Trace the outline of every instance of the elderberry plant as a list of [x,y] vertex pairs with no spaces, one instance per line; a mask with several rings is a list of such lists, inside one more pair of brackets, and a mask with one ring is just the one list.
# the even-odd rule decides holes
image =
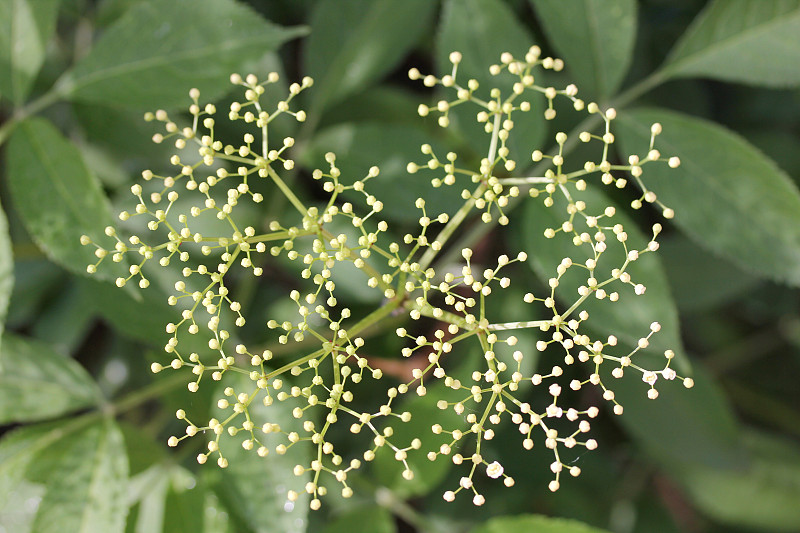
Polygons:
[[[113,262],[129,263],[129,275],[115,280],[120,288],[132,283],[147,289],[153,260],[173,274],[170,263],[183,264],[168,303],[176,308],[176,320],[166,325],[168,362],[152,364],[152,372],[188,370],[188,390],[197,393],[203,380],[222,381],[231,373],[247,376],[226,387],[216,406],[225,416],[195,421],[181,408],[176,417],[186,422],[185,435],[169,437],[170,447],[200,434],[209,442],[196,459],[201,464],[213,457],[221,468],[227,467],[226,446],[239,445],[261,456],[291,453],[296,446],[312,447],[312,461],[296,465],[293,473],[310,481],[287,492],[290,502],[307,493],[315,510],[331,486],[338,486],[344,498],[354,494],[347,476],[380,453],[392,453],[409,481],[414,477],[408,454],[425,453],[431,461],[449,460],[464,471],[460,482],[442,495],[447,502],[467,491],[476,506],[486,501],[475,482],[479,472],[513,487],[512,470],[484,452],[498,425],[511,422],[520,432],[522,448],[531,449],[537,439],[553,452],[551,491],[559,489],[563,472],[578,477],[581,468],[564,459],[567,450],[580,447],[593,451],[599,444],[587,435],[600,407],[579,408],[565,404],[564,385],[573,390],[595,385],[618,416],[624,411],[599,369],[610,364],[615,379],[634,371],[648,385],[647,398],[656,399],[658,378],[694,383],[671,368],[674,352],[665,351],[663,368],[649,369],[637,363],[637,354],[661,328],[655,321],[630,351],[620,348],[616,337],[598,338],[585,326],[592,319],[583,304],[591,298],[619,306],[647,290],[627,271],[630,264],[657,250],[661,224],[652,224],[652,237],[642,249],[632,246],[613,206],[593,203],[585,193],[589,187],[626,187],[629,174],[642,192],[630,205],[656,204],[666,219],[674,215],[641,180],[647,164],[679,165],[678,157],[664,158],[654,145],[662,126],[653,123],[649,151],[622,164],[611,163],[613,110],[580,100],[575,84],[559,89],[537,84],[537,69],[562,70],[562,60],[544,57],[534,45],[522,59],[506,53],[489,70],[499,80],[486,101],[477,96],[478,81],[458,79],[460,52],[451,53],[452,72],[440,78],[411,69],[409,77],[429,87],[440,86],[452,97],[419,107],[419,116],[438,115],[439,126],[447,128],[452,107],[474,105],[487,137],[486,155],[476,167],[461,164],[457,153],[437,154],[428,143],[421,147],[423,158],[408,163],[409,180],[427,173],[433,187],[461,187],[462,206],[453,214],[430,212],[423,197],[416,200],[419,229],[395,240],[382,216],[383,201],[369,191],[380,167],[374,165],[362,179],[343,180],[334,153],[325,154],[326,168],[312,171],[327,199],[322,207],[304,204],[281,174],[294,168],[292,137],[277,141],[269,136],[273,120],[284,114],[304,122],[306,112],[294,109],[294,98],[314,84],[309,77],[289,86],[289,95],[273,109],[263,109],[261,99],[279,77],[231,76],[231,83],[244,88],[244,101],[232,103],[226,119],[245,122],[253,129],[235,144],[224,144],[217,132],[218,113],[214,105],[199,106],[199,91],[191,89],[191,125],[182,128],[162,110],[146,114],[145,120],[162,122],[166,133],[153,136],[156,143],[171,141],[180,153],[169,159],[176,172],[167,176],[144,170],[145,186],[134,184],[135,209],[120,213],[120,220],[140,219],[150,233],[122,238],[112,226],[105,233],[115,244],[96,243],[84,236],[81,243],[96,246],[97,263],[87,266],[91,274],[110,253]],[[437,264],[453,237],[477,213],[482,223],[511,224],[510,208],[525,197],[539,209],[557,210],[561,225],[539,229],[547,238],[571,240],[575,253],[563,258],[544,289],[525,293],[530,314],[510,323],[493,320],[487,302],[510,286],[509,265],[527,260],[526,251],[497,257],[494,266],[478,270],[470,248],[461,249],[462,264],[455,270]],[[288,294],[296,309],[295,315],[271,317],[266,323],[281,344],[296,347],[279,355],[234,340],[248,319],[229,290],[232,270],[262,277],[265,255],[280,256],[295,264],[304,285]],[[533,145],[528,153],[512,154],[507,144],[519,114],[540,112],[547,121],[556,116],[555,99],[568,99],[575,111],[599,116],[605,127],[603,133],[580,132],[579,139],[596,147],[596,159],[568,166],[563,150],[568,135],[556,133],[557,152],[546,154]],[[363,379],[381,380],[384,372],[365,355],[365,330],[403,314],[412,321],[395,332],[406,343],[399,355],[417,363],[409,380],[387,388],[384,400],[364,409],[355,399]],[[414,394],[459,415],[459,425],[431,420],[431,432],[446,439],[433,447],[425,434],[404,443],[394,438],[395,428],[415,415],[397,408],[401,396]],[[293,215],[269,223],[267,232],[241,224],[237,210],[244,203],[261,204],[265,198],[251,187],[258,180],[270,181],[294,208]],[[345,265],[357,268],[365,284],[382,295],[383,305],[360,317],[339,303],[332,273]],[[513,330],[538,329],[542,335],[535,348],[556,362],[547,372],[525,373],[522,362],[538,355],[519,348]],[[255,402],[287,404],[300,424],[296,430],[253,416]],[[348,427],[353,440],[368,435],[360,456],[342,457],[334,426]],[[471,345],[480,347],[480,365],[461,376],[452,362]],[[522,384],[548,387],[535,406],[527,402],[519,390]],[[569,271],[583,280],[575,295],[556,291]],[[584,378],[561,384],[565,366],[582,366]],[[187,353],[187,336],[202,337],[208,348]],[[546,167],[543,173],[519,171],[525,159]],[[527,99],[538,92],[545,96],[547,107],[539,110]],[[354,228],[357,238],[331,229],[343,221]],[[415,333],[414,321],[429,320],[431,334]],[[210,235],[198,228],[224,228]],[[451,389],[446,398],[428,390],[435,391]]]

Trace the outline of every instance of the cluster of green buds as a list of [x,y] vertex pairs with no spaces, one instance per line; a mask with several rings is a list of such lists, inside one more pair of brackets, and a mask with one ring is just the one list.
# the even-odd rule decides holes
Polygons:
[[[658,377],[693,385],[670,366],[675,354],[666,351],[663,368],[652,370],[639,366],[636,355],[661,328],[654,322],[632,350],[618,351],[616,338],[593,339],[583,324],[591,318],[582,305],[589,297],[613,303],[643,294],[646,288],[628,273],[629,264],[658,249],[659,224],[652,225],[652,239],[640,248],[632,247],[613,206],[597,205],[583,198],[588,186],[624,186],[631,175],[643,193],[631,205],[658,204],[667,219],[673,214],[640,179],[644,165],[659,162],[678,167],[678,158],[663,158],[653,144],[661,128],[654,123],[649,152],[622,165],[608,161],[615,111],[579,100],[574,84],[561,90],[536,84],[535,69],[560,70],[564,64],[532,47],[522,60],[505,53],[489,72],[514,76],[508,95],[493,87],[487,100],[478,97],[479,82],[458,80],[459,52],[451,53],[452,73],[440,78],[411,69],[409,77],[454,93],[456,98],[418,107],[420,116],[438,113],[439,126],[449,127],[449,110],[460,105],[478,105],[477,119],[487,134],[488,151],[476,168],[457,166],[457,153],[437,155],[427,143],[420,148],[427,161],[408,163],[409,180],[422,171],[432,173],[432,187],[460,186],[463,203],[453,215],[429,212],[424,198],[417,199],[418,230],[393,239],[380,199],[367,191],[381,170],[374,166],[362,177],[343,180],[334,153],[325,154],[326,168],[311,172],[327,199],[322,205],[306,205],[292,190],[284,174],[294,169],[293,138],[270,139],[270,123],[283,114],[304,122],[305,112],[293,109],[293,99],[313,84],[309,77],[288,87],[288,96],[270,111],[262,108],[261,98],[278,77],[231,76],[232,83],[244,87],[244,101],[232,103],[226,119],[251,124],[252,131],[235,144],[226,144],[216,135],[217,109],[210,104],[200,108],[198,90],[191,90],[191,125],[182,128],[163,111],[146,114],[146,120],[162,122],[165,133],[153,136],[156,143],[173,142],[178,153],[169,160],[175,171],[161,175],[145,170],[143,184],[132,185],[135,209],[120,213],[120,220],[141,219],[149,234],[122,239],[111,226],[105,233],[116,242],[108,248],[85,237],[82,243],[97,246],[98,263],[87,267],[92,273],[109,253],[112,261],[129,264],[129,276],[116,279],[120,288],[135,280],[143,290],[150,284],[152,260],[176,278],[169,304],[175,307],[176,321],[167,324],[166,363],[152,363],[153,372],[188,369],[188,391],[197,392],[203,379],[221,383],[217,407],[221,416],[194,423],[182,409],[176,415],[186,423],[185,435],[169,437],[170,447],[198,434],[207,438],[207,449],[196,457],[201,464],[212,458],[223,469],[229,464],[224,449],[231,441],[261,456],[290,453],[295,446],[311,446],[313,459],[294,468],[299,484],[286,495],[291,502],[305,497],[316,510],[332,484],[346,497],[353,494],[347,475],[386,452],[403,465],[403,478],[413,479],[409,454],[424,453],[431,461],[447,460],[465,469],[458,486],[444,492],[444,499],[452,502],[461,491],[470,493],[476,506],[486,501],[474,482],[479,473],[513,486],[512,471],[481,450],[502,422],[519,429],[522,448],[531,449],[538,437],[553,454],[551,490],[558,490],[563,471],[577,477],[581,468],[562,459],[566,450],[599,446],[588,434],[600,408],[566,406],[560,378],[571,365],[585,367],[585,377],[565,385],[574,390],[596,385],[615,414],[623,409],[600,375],[600,365],[612,365],[614,378],[634,370],[648,386],[647,397],[656,399]],[[541,200],[541,209],[559,210],[560,226],[541,229],[547,238],[571,240],[577,253],[562,259],[544,293],[523,296],[531,315],[513,323],[493,321],[487,302],[512,284],[505,272],[529,258],[524,250],[513,257],[502,255],[481,271],[470,248],[461,249],[461,266],[440,267],[438,261],[466,220],[477,213],[482,223],[508,225],[511,207],[526,196]],[[577,110],[600,116],[605,126],[603,134],[579,133],[580,141],[603,144],[597,159],[568,172],[563,151],[568,135],[556,134],[557,151],[546,155],[535,147],[523,157],[545,169],[535,175],[517,172],[522,165],[506,146],[518,114],[541,112],[547,121],[556,117],[555,99],[564,97]],[[273,348],[248,346],[237,338],[247,319],[231,288],[245,276],[261,277],[270,257],[280,256],[297,269],[299,289],[287,291],[297,314],[267,319],[265,326],[276,333]],[[414,366],[407,380],[387,385],[384,399],[368,407],[355,400],[363,380],[389,380],[368,353],[369,331],[402,315],[410,319],[395,331],[405,344],[397,355]],[[397,443],[394,429],[414,415],[398,406],[404,394],[427,398],[440,409],[455,411],[459,424],[432,421],[431,433]],[[367,286],[381,293],[382,305],[360,317],[337,300],[336,269],[356,269]],[[289,202],[291,213],[260,228],[241,226],[238,210],[247,203],[262,203],[264,190]],[[347,428],[351,437],[366,443],[358,456],[344,457],[336,426]],[[284,404],[297,423],[290,426],[256,416],[277,403]],[[481,351],[480,364],[465,373],[457,364],[457,353],[471,346]],[[534,373],[526,362],[552,352],[556,344],[560,354],[549,371]],[[556,291],[565,276],[577,272],[585,279],[574,296]],[[539,331],[534,350],[520,349],[514,329]],[[524,98],[531,93],[543,93],[548,105],[541,111]],[[540,405],[529,404],[530,388],[544,387]]]

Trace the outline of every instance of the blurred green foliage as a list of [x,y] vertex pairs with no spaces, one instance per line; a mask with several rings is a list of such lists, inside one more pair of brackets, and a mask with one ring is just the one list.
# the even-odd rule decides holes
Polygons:
[[[622,533],[800,531],[800,292],[800,16],[800,0],[131,0],[0,0],[0,141],[2,148],[0,239],[0,413],[0,532],[102,532],[437,531],[587,533],[601,529]],[[153,377],[148,370],[166,340],[162,326],[171,319],[163,287],[127,292],[112,288],[113,270],[100,271],[105,280],[85,279],[92,255],[78,244],[80,234],[100,235],[141,169],[165,166],[165,147],[146,142],[154,132],[141,118],[142,112],[160,107],[180,114],[192,86],[224,108],[230,100],[228,74],[277,70],[290,81],[312,74],[317,85],[304,96],[308,122],[275,124],[296,138],[293,189],[312,203],[318,194],[309,174],[327,150],[337,151],[343,168],[360,176],[373,163],[383,168],[378,192],[388,197],[386,215],[401,228],[417,216],[404,208],[420,195],[445,212],[452,201],[441,189],[430,197],[428,180],[409,180],[404,170],[422,142],[434,142],[479,159],[486,141],[469,114],[454,110],[448,131],[414,116],[418,102],[431,103],[435,95],[407,79],[408,67],[440,73],[452,49],[464,53],[463,73],[483,81],[502,51],[522,54],[533,43],[566,62],[565,72],[548,74],[555,86],[575,81],[583,98],[618,108],[618,160],[646,148],[651,122],[663,123],[660,149],[684,162],[678,171],[651,174],[647,183],[676,213],[652,262],[639,264],[651,294],[634,317],[604,316],[610,328],[624,329],[660,315],[669,344],[694,366],[695,389],[664,392],[656,402],[644,400],[638,383],[619,385],[626,409],[624,417],[602,416],[596,427],[600,449],[579,459],[583,475],[552,494],[547,489],[548,452],[523,450],[501,433],[492,451],[521,469],[516,488],[490,496],[483,507],[441,501],[441,487],[454,482],[438,462],[408,487],[398,483],[395,463],[378,461],[355,481],[355,498],[334,499],[319,513],[285,506],[283,495],[292,467],[241,452],[225,471],[193,462],[201,441],[168,452],[163,442],[181,428],[172,415],[187,400],[181,376]],[[539,253],[541,234],[521,229],[509,240],[496,239],[491,229],[469,229],[458,241],[495,255],[520,248],[529,251],[531,284],[555,259]],[[289,267],[277,260],[264,283],[243,280],[236,289],[251,314],[271,317],[292,285]],[[549,149],[554,133],[579,127],[566,113],[551,122],[520,120],[514,138],[519,150]],[[261,227],[287,206],[267,201],[265,210],[252,212],[253,224]],[[371,304],[371,295],[355,284],[343,288],[352,307]],[[211,413],[210,390],[191,397],[195,411]],[[250,342],[267,342],[266,328],[244,328]],[[525,223],[534,228],[543,213],[523,209]],[[386,353],[397,352],[396,337],[383,341]],[[618,191],[612,199],[623,206],[633,197]]]

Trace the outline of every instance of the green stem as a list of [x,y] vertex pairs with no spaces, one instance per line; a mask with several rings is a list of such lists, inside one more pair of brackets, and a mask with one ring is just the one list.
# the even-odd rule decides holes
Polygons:
[[308,210],[270,165],[268,168],[268,174],[284,195],[304,218],[308,214]]
[[[245,241],[249,243],[268,242],[282,240],[286,240],[292,237],[295,238],[314,234],[314,230],[299,230],[296,234],[292,235],[287,231],[283,231],[266,234],[258,235],[251,237],[246,237]],[[220,239],[207,239],[213,242],[217,242]]]
[[[474,206],[475,202],[473,198],[469,198],[462,206],[459,210],[448,222],[444,229],[437,235],[436,240],[443,245],[444,245],[460,226]],[[428,248],[420,260],[420,269],[423,271],[429,267],[438,254],[438,252],[432,248]],[[476,192],[479,195],[485,191],[487,185],[481,185]]]
[[494,324],[490,324],[487,329],[489,331],[501,331],[517,329],[538,328],[542,326],[550,326],[554,322],[551,320],[537,320],[535,321],[502,323]]
[[586,300],[591,293],[587,293],[587,294],[582,296],[572,304],[572,306],[564,312],[561,316],[562,320],[566,320],[571,314],[573,312]]
[[[385,305],[377,309],[362,319],[351,327],[347,329],[348,336],[352,338],[358,335],[392,313],[396,309],[401,305],[402,299],[398,297],[390,301]],[[328,351],[324,347],[291,362],[286,364],[279,368],[268,373],[266,378],[271,379],[288,371],[292,368],[303,364],[324,354]]]
[[402,499],[397,497],[390,489],[383,487],[379,487],[375,490],[375,499],[377,503],[412,526],[415,530],[421,533],[437,533],[442,531],[438,528],[433,527],[433,524],[428,523],[426,516],[415,509]]
[[[371,266],[365,262],[362,267],[357,267],[366,275],[370,277],[374,277],[378,281],[378,285],[384,290],[392,288],[392,286],[384,282],[380,273]],[[323,229],[321,233],[325,239],[329,241],[333,239],[334,235],[327,230]],[[353,251],[348,249],[351,256],[354,255]],[[401,290],[402,290],[402,287],[397,287]]]
[[160,397],[177,386],[186,382],[186,378],[182,374],[176,373],[165,379],[161,379],[154,382],[147,386],[135,391],[112,403],[106,410],[111,414],[116,416],[132,409],[154,398]]
[[[488,187],[487,181],[490,176],[481,176],[484,180],[474,193],[448,222],[444,229],[437,235],[436,240],[443,246],[460,226],[474,206],[474,198],[480,198]],[[503,114],[498,113],[494,116],[492,135],[488,152],[487,158],[490,163],[496,160],[498,139]],[[420,261],[421,270],[427,269],[437,256],[439,252],[430,247],[423,255]]]
[[464,318],[451,312],[443,311],[441,315],[435,316],[433,312],[433,306],[427,302],[423,305],[419,305],[416,301],[408,300],[405,305],[406,309],[419,311],[421,315],[443,321],[449,324],[454,324],[461,329],[469,331],[477,330],[478,324],[474,322],[472,325],[468,324]]
[[18,124],[28,117],[57,102],[62,96],[57,90],[50,90],[24,107],[17,109],[12,115],[0,128],[0,145],[4,144],[7,139]]
[[648,92],[668,80],[667,73],[663,70],[657,70],[644,79],[640,81],[619,95],[611,101],[610,106],[622,108],[642,95]]
[[96,409],[77,416],[73,417],[69,423],[51,432],[55,440],[81,428],[86,425],[103,418],[117,416],[154,398],[161,397],[166,392],[185,381],[184,377],[177,374],[166,380],[160,380],[134,392],[113,403],[102,404]]

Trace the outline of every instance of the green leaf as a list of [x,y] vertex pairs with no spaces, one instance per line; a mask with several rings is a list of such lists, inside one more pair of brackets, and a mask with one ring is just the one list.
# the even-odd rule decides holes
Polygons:
[[[489,66],[498,63],[503,52],[509,52],[521,58],[535,42],[527,29],[506,3],[500,0],[447,0],[444,5],[436,45],[437,75],[449,74],[453,69],[448,56],[453,51],[462,52],[463,59],[458,67],[457,81],[464,86],[471,77],[481,84],[475,95],[480,98],[488,101],[491,88],[498,86],[506,96],[511,86],[510,79],[505,73],[495,78],[489,72]],[[544,98],[538,93],[524,93],[524,100],[530,101],[532,110],[527,113],[518,112],[512,116],[515,125],[507,144],[511,152],[511,158],[526,160],[534,149],[538,148],[548,128],[542,114]],[[478,156],[485,157],[489,147],[490,135],[484,131],[484,125],[475,121],[475,116],[483,108],[467,103],[451,108],[450,117],[453,129],[459,131]],[[456,99],[453,92],[442,97]]]
[[432,463],[426,456],[428,451],[438,451],[441,444],[448,442],[449,435],[434,435],[431,430],[432,420],[446,428],[461,428],[464,424],[464,418],[456,414],[452,409],[440,410],[431,398],[444,399],[450,402],[457,402],[464,398],[457,392],[439,384],[428,387],[428,396],[407,396],[398,408],[398,412],[409,411],[412,415],[411,421],[394,425],[392,442],[401,447],[406,447],[415,438],[420,438],[423,442],[421,450],[409,450],[407,462],[414,475],[410,481],[403,478],[404,464],[397,460],[391,450],[385,449],[378,452],[374,461],[376,477],[380,484],[391,489],[396,497],[407,498],[428,494],[441,483],[454,466],[447,457],[441,456]]
[[119,331],[122,335],[151,344],[161,345],[167,341],[168,337],[164,329],[167,323],[175,320],[178,315],[173,307],[168,305],[164,296],[149,289],[133,294],[110,284],[100,283],[91,279],[81,280],[82,290],[94,310]]
[[[123,531],[127,512],[126,494],[128,467],[122,435],[113,420],[102,420],[87,425],[85,419],[70,422],[27,427],[17,431],[0,441],[0,511],[0,526],[12,525],[6,530],[24,533],[45,533],[67,531],[79,533],[114,533]],[[18,500],[22,495],[37,498],[40,504],[35,507],[23,505]],[[17,501],[18,507],[10,507]]]
[[229,76],[288,40],[304,33],[302,28],[285,29],[266,21],[245,5],[231,0],[175,0],[168,2],[149,0],[133,6],[103,34],[90,51],[58,84],[59,93],[72,100],[144,109],[154,106],[173,108],[189,103],[188,92],[191,87],[198,87],[204,100],[213,100],[229,90]]
[[47,45],[54,31],[60,0],[0,0],[0,93],[18,105],[24,102],[29,93],[32,84],[44,61]]
[[[762,281],[746,273],[726,260],[722,260],[695,244],[687,238],[677,233],[661,240],[660,254],[677,304],[681,312],[695,312],[707,310],[730,301],[758,285]],[[710,264],[715,264],[715,269],[706,268]]]
[[82,427],[74,422],[70,424],[60,421],[56,423],[25,427],[9,433],[0,441],[0,526],[7,531],[29,533],[35,515],[32,510],[25,508],[24,503],[31,498],[41,500],[46,488],[40,484],[29,482],[25,477],[26,470],[33,461],[38,453],[60,439],[65,435]]
[[112,532],[123,531],[127,509],[125,493],[127,482],[127,462],[122,435],[115,423],[111,419],[92,425],[82,432],[64,440],[42,463],[52,463],[51,468],[40,470],[47,490],[39,507],[34,525],[34,532],[64,531],[87,532]]
[[412,92],[407,88],[399,88],[387,85],[380,85],[369,88],[366,92],[358,93],[343,100],[337,105],[330,108],[326,113],[320,125],[321,129],[341,123],[356,123],[360,122],[403,124],[416,127],[420,127],[420,120],[417,111],[420,102],[419,95]]
[[167,461],[166,453],[167,449],[163,446],[164,442],[156,442],[152,436],[142,431],[141,427],[129,422],[120,421],[120,426],[128,453],[129,473],[132,478],[159,463]]
[[197,532],[202,531],[205,523],[205,501],[208,491],[189,471],[168,462],[157,464],[131,479],[128,491],[129,498],[132,494],[138,503],[135,513],[129,519],[128,530],[137,533],[170,533],[178,531],[188,531]]
[[[766,120],[763,124],[763,128],[741,132],[749,142],[768,156],[797,183],[800,183],[800,135],[791,132],[778,127],[770,120]],[[779,105],[776,112],[781,113],[781,109]]]
[[78,283],[71,280],[61,285],[61,290],[48,301],[46,306],[38,315],[35,322],[30,329],[30,336],[47,344],[57,353],[67,355],[75,353],[86,337],[89,331],[94,325],[94,312],[90,305],[86,294],[81,291]]
[[606,533],[606,530],[598,529],[577,521],[534,515],[522,515],[518,516],[504,516],[492,518],[482,525],[472,531],[472,533],[515,533],[524,532],[547,533]]
[[7,333],[3,337],[2,352],[0,352],[0,424],[12,422],[32,422],[56,417],[83,408],[98,404],[101,397],[98,389],[90,375],[74,360],[58,354],[48,345],[37,341],[27,340]]
[[543,24],[543,30],[561,58],[565,61],[567,70],[573,75],[583,99],[587,97],[604,100],[613,95],[619,87],[631,63],[636,31],[637,3],[633,0],[530,0]]
[[624,414],[617,419],[629,434],[637,440],[644,450],[661,462],[668,465],[679,463],[689,468],[696,466],[700,468],[709,467],[734,471],[748,464],[748,455],[742,446],[736,417],[722,392],[703,368],[697,364],[693,370],[694,387],[686,390],[679,381],[658,383],[659,397],[655,400],[649,400],[646,395],[647,385],[630,373],[618,380],[610,376],[609,368],[602,376],[604,382],[614,390],[616,398],[624,407]]
[[[86,274],[86,266],[97,262],[93,246],[80,246],[80,236],[86,234],[95,242],[109,242],[103,233],[105,226],[110,225],[112,220],[107,199],[95,177],[89,172],[77,148],[60,134],[49,121],[39,118],[31,118],[18,125],[9,141],[7,153],[7,177],[15,207],[32,237],[51,259],[76,273]],[[102,279],[112,279],[125,272],[120,264],[105,261],[96,275]]]
[[142,1],[140,0],[102,0],[97,7],[94,19],[95,24],[101,28],[106,27],[114,22],[133,6]]
[[393,533],[397,531],[392,515],[385,508],[377,506],[370,507],[362,507],[350,510],[338,516],[327,525],[321,533],[351,533],[355,531],[362,531],[367,524],[371,533]]
[[94,144],[83,142],[78,147],[89,171],[96,176],[104,188],[113,189],[120,189],[124,186],[130,184],[131,180],[130,173],[125,170],[123,166],[124,161],[116,160],[110,152]]
[[46,306],[48,300],[52,295],[56,294],[68,275],[64,270],[42,256],[28,259],[24,258],[16,259],[14,266],[14,285],[9,304],[6,319],[6,328],[21,329],[28,326],[38,317],[40,310]]
[[[139,177],[142,169],[156,161],[167,161],[174,151],[174,144],[167,142],[159,144],[153,143],[152,138],[158,127],[151,122],[146,122],[138,111],[93,103],[76,103],[71,107],[81,127],[81,138],[85,139],[86,145],[106,150],[117,163],[127,169],[136,169],[135,173],[128,172],[126,182],[130,183],[133,177]],[[153,101],[151,105],[160,105],[160,102]]]
[[675,171],[662,164],[647,167],[643,180],[663,202],[675,210],[675,222],[687,235],[713,252],[725,257],[744,269],[768,278],[796,285],[800,282],[800,194],[795,184],[769,159],[737,135],[709,122],[668,111],[651,109],[627,112],[619,119],[618,136],[626,153],[640,153],[648,147],[651,123],[662,123],[663,132],[656,140],[656,146],[664,156],[679,156],[682,164]]
[[178,531],[202,531],[204,523],[206,491],[201,487],[197,486],[197,482],[191,473],[178,467],[174,467],[170,473],[170,482],[169,489],[166,495],[164,523],[163,532],[167,533]]
[[[633,288],[617,280],[603,287],[607,293],[619,292],[619,302],[612,303],[608,299],[598,300],[592,296],[588,297],[570,317],[576,316],[580,308],[590,313],[586,325],[603,338],[613,333],[623,345],[635,346],[639,338],[647,336],[652,322],[660,322],[662,330],[651,337],[648,351],[664,353],[666,349],[673,349],[684,366],[678,371],[687,369],[680,338],[677,310],[657,253],[648,252],[640,255],[638,260],[629,264],[625,271],[630,273],[632,282],[644,284],[646,291],[643,295],[636,295]],[[566,216],[566,202],[562,195],[554,196],[555,204],[547,209],[540,202],[530,201],[525,205],[521,249],[536,251],[528,256],[528,263],[543,280],[557,276],[556,269],[563,258],[570,257],[574,263],[581,264],[595,256],[588,245],[576,248],[570,237],[558,232],[552,240],[544,236],[544,228],[560,228]],[[563,276],[554,294],[561,313],[569,308],[578,298],[577,287],[586,284],[587,270],[573,267]],[[599,283],[609,279],[613,268],[620,268],[626,257],[626,251],[616,239],[609,237],[606,241],[607,249],[598,261],[595,276]],[[606,219],[605,225],[622,224],[628,236],[628,250],[645,248],[652,235],[647,236],[638,229],[637,224],[623,209],[617,208],[615,216],[611,220]],[[585,192],[573,192],[573,200],[583,200],[587,204],[586,213],[590,215],[601,214],[606,207],[615,205],[598,187],[590,184]],[[574,227],[578,234],[585,232],[593,234],[596,230],[586,227],[583,217],[574,217]]]
[[127,519],[126,533],[159,533],[163,531],[166,497],[169,483],[166,465],[160,464],[148,469],[135,476],[132,475],[128,485],[127,493],[131,509]]
[[[8,223],[4,211],[0,205],[0,336],[4,329],[8,306],[14,286],[14,266],[11,240],[8,229]],[[0,339],[0,348],[2,348],[2,342]]]
[[211,490],[206,492],[204,515],[204,528],[201,533],[241,533],[243,530],[239,528],[239,524],[233,520],[230,514],[222,505],[219,499]]
[[797,86],[800,82],[800,70],[795,67],[800,60],[800,1],[795,0],[765,1],[759,0],[713,0],[692,24],[671,52],[660,73],[669,78],[698,76],[772,87]]
[[[640,373],[628,371],[621,380],[611,377],[609,365],[602,365],[603,383],[614,391],[616,398],[626,411],[619,421],[645,449],[661,460],[674,460],[727,467],[739,466],[745,458],[739,445],[735,418],[720,392],[700,368],[693,371],[695,387],[687,391],[679,381],[658,383],[659,397],[652,402],[646,395],[649,386],[641,381]],[[680,341],[677,311],[657,254],[646,253],[626,268],[634,281],[648,287],[644,295],[634,295],[632,289],[617,282],[606,287],[607,292],[617,290],[621,295],[618,303],[589,298],[580,306],[590,312],[586,325],[592,331],[601,332],[601,339],[610,334],[617,335],[622,345],[614,355],[626,355],[629,346],[635,346],[638,338],[646,336],[651,322],[658,321],[663,329],[650,338],[650,347],[636,353],[631,359],[642,367],[657,370],[664,367],[663,351],[668,348],[675,351],[677,372],[686,372],[689,366]],[[558,210],[563,213],[563,202],[556,201],[553,207],[546,209],[533,201],[525,207],[525,234],[524,249],[536,251],[529,255],[529,263],[542,278],[554,277],[556,267],[563,257],[571,257],[574,263],[583,263],[588,256],[580,256],[570,239],[558,233],[554,239],[545,239],[542,228],[560,226],[564,218],[557,216]],[[555,294],[559,309],[569,307],[577,296],[576,286],[586,283],[586,272],[571,268],[561,279]],[[609,269],[621,266],[613,258],[624,258],[624,251],[616,239],[607,239],[607,256],[599,259],[596,277],[601,282],[607,278]],[[620,208],[613,219],[603,224],[621,223],[628,235],[628,248],[641,249],[647,241],[630,218]],[[573,199],[586,201],[588,215],[603,210],[606,205],[614,205],[592,185]],[[576,216],[576,229],[579,233],[587,230]],[[650,174],[651,168],[645,168],[644,178]],[[603,260],[611,262],[601,267]]]
[[754,432],[746,435],[745,442],[755,459],[748,468],[736,471],[705,468],[683,468],[678,476],[694,503],[703,513],[720,522],[761,531],[782,531],[791,532],[800,530],[800,508],[797,504],[800,499],[800,449],[797,444],[764,434]]
[[[341,298],[345,301],[376,306],[380,306],[384,300],[383,290],[379,288],[374,288],[367,285],[368,276],[349,262],[340,262],[330,269],[331,273],[330,280],[335,283],[337,294],[337,299]],[[357,242],[361,234],[359,230],[353,226],[351,220],[339,217],[326,224],[326,230],[335,235],[344,235],[348,238],[348,242]],[[303,255],[312,252],[312,242],[305,241],[295,245],[294,249]],[[380,270],[382,261],[373,257],[365,259],[366,264],[375,269]],[[300,272],[296,265],[287,260],[283,262],[290,271],[299,276]],[[279,310],[276,314],[276,308],[269,309],[271,316],[282,316]]]
[[[294,431],[303,432],[302,421],[294,418],[286,402],[278,402],[268,407],[263,404],[260,397],[247,408],[256,425],[257,437],[263,445],[270,448],[270,455],[262,458],[253,450],[244,450],[240,442],[249,437],[249,433],[243,432],[242,436],[223,439],[220,446],[230,465],[222,471],[216,492],[231,512],[257,533],[269,533],[276,531],[291,533],[303,533],[307,524],[308,496],[302,491],[308,476],[298,477],[290,474],[295,465],[310,463],[310,450],[306,443],[293,447],[284,455],[275,454],[275,446],[280,443],[286,443],[285,438],[277,434],[262,434],[259,429],[266,422],[279,424],[283,431]],[[251,393],[256,385],[246,377],[238,375],[218,388],[215,398],[224,398],[224,386],[233,386],[237,394],[243,392]],[[296,502],[287,502],[286,491],[292,489],[302,494]],[[222,421],[230,415],[230,410],[223,411],[215,407],[212,414]]]
[[[333,151],[337,156],[337,165],[341,171],[340,182],[350,186],[354,181],[364,179],[370,167],[376,165],[380,166],[380,175],[366,182],[365,189],[385,204],[380,216],[399,221],[417,221],[422,212],[414,207],[415,199],[425,197],[427,214],[435,216],[442,212],[454,213],[463,202],[456,187],[433,188],[430,181],[437,174],[423,170],[410,176],[405,170],[410,161],[424,162],[429,158],[420,154],[420,146],[424,143],[430,143],[439,157],[444,157],[447,148],[436,142],[432,142],[429,136],[418,128],[394,124],[357,123],[340,125],[322,131],[314,137],[307,151],[303,156],[304,164],[327,171],[324,155],[327,151]],[[363,193],[347,192],[344,197],[358,205],[366,206]]]
[[392,71],[428,30],[436,12],[437,2],[433,0],[323,0],[317,3],[311,18],[311,34],[306,43],[304,55],[305,71],[315,79],[317,85],[313,93],[312,109],[317,113],[344,97],[367,88],[371,83]]

